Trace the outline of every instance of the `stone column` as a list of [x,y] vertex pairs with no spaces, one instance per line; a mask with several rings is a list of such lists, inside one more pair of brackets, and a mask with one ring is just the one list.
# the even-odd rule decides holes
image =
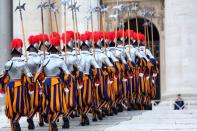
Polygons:
[[[24,26],[26,38],[26,42],[30,34],[31,35],[37,34],[42,32],[41,20],[41,16],[40,9],[37,9],[37,7],[40,3],[40,0],[21,0],[21,4],[26,3],[25,7],[25,11],[22,12],[23,16]],[[14,0],[13,3],[13,36],[15,37],[22,38],[21,23],[20,18],[19,11],[14,12],[17,5],[18,7],[18,0]],[[50,26],[49,23],[49,13],[48,9],[47,9],[43,11],[44,13],[44,25],[45,33],[49,33]]]
[[[0,60],[0,72],[1,74],[4,67],[4,64],[7,62],[10,57],[10,43],[12,39],[12,0],[1,0],[0,7],[0,21],[1,19],[0,26],[0,53],[1,51]],[[5,102],[5,98],[0,98],[0,108]]]
[[162,96],[163,99],[171,99],[175,97],[178,93],[182,94],[185,99],[197,99],[197,43],[197,7],[196,9],[197,1],[195,0],[165,0],[165,52],[166,58],[165,56],[166,62],[166,87]]
[[1,0],[0,7],[0,21],[1,19],[0,26],[0,53],[1,51],[0,60],[0,70],[1,70],[6,61],[10,58],[10,43],[12,39],[12,0]]

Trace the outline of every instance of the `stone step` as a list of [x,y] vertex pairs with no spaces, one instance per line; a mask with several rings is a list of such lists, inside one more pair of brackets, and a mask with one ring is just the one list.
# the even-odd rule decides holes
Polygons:
[[147,119],[145,118],[150,119],[169,119],[173,118],[180,119],[189,119],[194,118],[192,119],[197,119],[197,113],[196,115],[192,115],[191,113],[191,115],[185,114],[173,114],[175,115],[169,114],[164,115],[158,114],[153,114],[155,113],[151,114],[142,114],[142,115],[137,118],[139,118],[144,119],[142,118]]
[[161,123],[170,124],[174,123],[175,124],[197,124],[197,123],[196,119],[175,119],[177,118],[171,119],[140,119],[136,117],[134,117],[131,122],[130,120],[129,123],[134,124],[145,124],[143,123],[149,124],[153,124],[151,123],[157,124],[155,123],[159,124]]
[[105,131],[121,131],[119,130],[126,131],[197,131],[197,105],[189,106],[193,108],[187,108],[183,110],[173,110],[173,106],[169,106],[169,103],[162,103],[155,107],[154,106],[152,111],[146,111],[142,113],[143,114],[137,116],[133,116],[131,120],[126,121],[112,127],[106,128]]
[[121,131],[119,130],[126,131],[130,131],[139,130],[146,131],[144,130],[148,131],[151,130],[149,131],[161,130],[165,131],[166,129],[166,131],[171,130],[186,130],[188,131],[193,130],[197,130],[197,125],[193,124],[193,125],[175,124],[162,124],[164,123],[156,124],[158,123],[154,124],[155,123],[151,124],[145,124],[147,123],[141,124],[136,124],[121,122],[118,126],[110,127],[104,130],[107,131]]
[[159,109],[157,110],[147,111],[145,112],[150,112],[154,111],[154,113],[169,113],[167,114],[172,113],[174,114],[179,113],[196,113],[197,115],[197,109],[196,111],[197,107],[196,109],[191,109],[177,110],[171,110],[167,109],[169,110],[163,110]]

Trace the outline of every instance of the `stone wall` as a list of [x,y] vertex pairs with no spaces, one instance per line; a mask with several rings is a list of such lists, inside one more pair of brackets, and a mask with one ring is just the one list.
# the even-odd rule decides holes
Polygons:
[[197,54],[197,43],[196,45],[197,37],[197,7],[196,9],[197,1],[195,0],[165,0],[165,49],[166,71],[166,88],[163,94],[162,94],[164,98],[174,98],[177,93],[181,93],[186,98],[193,99],[197,99],[197,76],[196,78],[197,70],[196,71],[197,64],[196,60]]

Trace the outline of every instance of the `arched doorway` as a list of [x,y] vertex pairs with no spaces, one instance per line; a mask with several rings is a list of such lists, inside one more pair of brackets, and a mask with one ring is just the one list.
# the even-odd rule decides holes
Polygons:
[[[155,100],[160,100],[161,96],[160,87],[160,39],[159,32],[156,26],[153,23],[153,33],[154,49],[154,53],[155,57],[159,63],[159,71],[158,78],[156,82],[157,86],[157,91],[156,95]],[[151,22],[147,19],[141,18],[139,16],[138,21],[138,31],[144,34],[144,26],[143,26],[145,22],[149,22],[149,23]],[[136,18],[132,18],[131,20],[130,18],[130,29],[135,31],[136,33]],[[151,47],[152,39],[151,26],[148,26],[148,33],[147,33],[149,36],[150,47]],[[124,23],[124,26],[125,30],[128,29],[128,21]],[[152,52],[151,48],[150,49]],[[148,49],[148,46],[147,47]]]

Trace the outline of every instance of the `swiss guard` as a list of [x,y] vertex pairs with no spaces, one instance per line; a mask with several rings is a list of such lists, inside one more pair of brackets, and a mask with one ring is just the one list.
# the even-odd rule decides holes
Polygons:
[[[41,103],[42,105],[41,101],[42,97],[40,93],[41,93],[41,81],[37,81],[35,82],[31,82],[33,83],[29,85],[29,89],[30,105],[31,108],[30,111],[27,121],[29,125],[28,124],[28,129],[34,129],[35,127],[33,122],[33,118],[36,113],[39,112],[39,125],[42,126],[44,125],[43,118],[42,120],[41,114],[42,116]],[[42,59],[38,53],[39,43],[39,37],[37,36],[35,36],[31,35],[33,36],[29,36],[28,43],[29,41],[29,47],[27,49],[28,53],[27,58],[27,65],[31,72],[33,76],[34,77],[38,70],[41,64]]]
[[42,85],[43,89],[43,93],[45,97],[45,98],[42,103],[43,109],[44,107],[43,112],[48,115],[47,116],[49,124],[49,130],[53,131],[57,131],[58,130],[56,122],[61,114],[65,114],[68,110],[67,104],[65,97],[65,93],[67,93],[72,85],[72,78],[63,59],[59,56],[60,50],[60,37],[51,37],[50,40],[50,46],[48,50],[50,54],[44,61],[38,71],[35,78],[34,77],[34,82],[36,82],[39,78],[42,73],[44,73],[44,79]]
[[67,92],[65,98],[67,99],[68,111],[66,114],[63,114],[63,122],[62,129],[69,128],[69,116],[74,117],[74,112],[77,113],[77,110],[76,110],[79,104],[77,101],[77,90],[81,90],[82,84],[82,76],[83,74],[82,69],[80,65],[79,58],[80,57],[75,55],[77,54],[73,53],[74,43],[74,39],[73,41],[74,36],[74,32],[70,31],[67,31],[65,35],[65,33],[62,34],[62,38],[64,45],[61,55],[65,62],[68,68],[68,69],[72,75],[74,80],[72,88],[69,88],[69,92]]
[[92,120],[95,121],[97,120],[96,115],[96,111],[97,113],[94,97],[95,86],[98,86],[97,81],[100,75],[99,74],[100,67],[99,66],[92,55],[93,54],[89,52],[89,50],[91,42],[91,35],[86,34],[82,34],[80,37],[81,42],[80,45],[80,50],[81,48],[80,55],[80,64],[82,68],[84,73],[83,78],[83,87],[80,91],[79,89],[79,101],[81,101],[80,107],[81,111],[81,124],[82,126],[87,125],[89,125],[89,120],[87,114],[91,108],[92,110]]
[[[97,106],[98,110],[101,110],[104,116],[108,114],[106,110],[107,108],[105,107],[111,108],[112,97],[113,93],[113,86],[112,86],[115,70],[112,63],[108,57],[107,54],[106,47],[104,42],[103,35],[101,32],[94,32],[94,37],[95,45],[94,43],[95,49],[96,50],[92,50],[92,53],[95,54],[95,59],[98,64],[99,65],[101,69],[100,73],[101,75],[99,79],[100,83],[101,84],[97,87],[96,92]],[[99,115],[98,114],[98,118],[103,119],[99,117]],[[104,47],[103,51],[102,48],[102,47]]]
[[5,91],[6,104],[5,113],[6,111],[6,116],[10,119],[11,129],[13,131],[20,131],[21,129],[19,122],[20,118],[23,116],[28,116],[28,112],[30,107],[30,104],[28,100],[28,96],[29,90],[27,85],[31,84],[32,75],[24,59],[21,58],[22,54],[22,51],[23,43],[21,39],[14,39],[11,43],[11,54],[12,58],[5,65],[5,69],[3,74],[2,81],[4,84],[3,90]]

